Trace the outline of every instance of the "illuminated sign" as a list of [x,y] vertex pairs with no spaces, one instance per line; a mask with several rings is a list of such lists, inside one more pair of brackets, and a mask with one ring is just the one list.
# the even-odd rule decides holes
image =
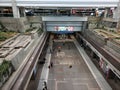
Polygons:
[[73,29],[73,26],[67,26],[63,27],[55,26],[54,29],[55,27],[55,31],[73,31],[74,27]]

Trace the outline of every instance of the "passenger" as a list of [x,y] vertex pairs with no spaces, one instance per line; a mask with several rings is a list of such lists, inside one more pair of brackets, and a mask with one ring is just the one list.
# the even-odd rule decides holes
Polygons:
[[58,52],[62,51],[60,50],[59,48]]
[[44,90],[45,90],[45,88],[41,89]]
[[53,48],[53,53],[55,50],[55,48]]
[[52,53],[52,49],[50,47],[50,53]]
[[54,45],[54,38],[52,41]]
[[49,90],[47,88],[47,84],[44,80],[44,84],[45,88],[44,86],[45,90]]
[[65,42],[63,42],[63,47],[65,44]]
[[50,65],[48,67],[50,70]]
[[53,67],[53,62],[52,63],[51,61],[50,66]]
[[72,65],[70,65],[69,68],[72,68]]
[[45,86],[45,90],[48,90],[47,87],[48,86]]
[[61,47],[59,45],[58,50],[59,53],[61,51]]
[[43,65],[45,63],[46,59],[47,58],[43,58]]

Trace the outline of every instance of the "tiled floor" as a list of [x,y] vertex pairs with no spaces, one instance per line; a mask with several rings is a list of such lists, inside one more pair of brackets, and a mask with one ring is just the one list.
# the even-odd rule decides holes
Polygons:
[[[60,43],[54,43],[55,52],[54,50],[52,57],[52,61],[54,64],[55,65],[51,68],[50,69],[48,81],[48,90],[100,90],[100,89],[97,83],[89,70],[87,66],[83,60],[81,56],[74,45],[75,44],[68,42],[70,43],[65,43],[65,44],[64,46],[62,42]],[[61,51],[59,53],[58,50],[59,45],[61,47]],[[72,65],[72,68],[69,68],[70,65]]]

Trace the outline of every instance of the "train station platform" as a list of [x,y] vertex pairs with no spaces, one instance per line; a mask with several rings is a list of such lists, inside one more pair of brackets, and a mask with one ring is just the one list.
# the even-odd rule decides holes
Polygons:
[[[47,86],[48,90],[112,90],[112,89],[109,85],[105,80],[104,78],[97,69],[85,52],[80,46],[77,42],[75,39],[74,42],[54,42],[53,44],[49,44],[53,46],[54,50],[51,54],[50,52],[51,46],[48,47],[48,50],[46,56],[46,62],[43,67],[43,68],[39,82],[37,90],[43,90],[44,86],[44,80],[47,84]],[[53,62],[53,67],[48,68],[48,67],[50,64],[50,62]],[[59,47],[61,47],[59,52],[58,46]],[[71,66],[73,67],[70,67]]]

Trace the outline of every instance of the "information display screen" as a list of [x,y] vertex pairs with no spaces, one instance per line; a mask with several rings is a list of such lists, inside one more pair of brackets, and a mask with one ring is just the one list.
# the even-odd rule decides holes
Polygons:
[[74,29],[74,27],[72,26],[66,26],[62,27],[60,26],[56,26],[54,27],[55,31],[73,31]]

